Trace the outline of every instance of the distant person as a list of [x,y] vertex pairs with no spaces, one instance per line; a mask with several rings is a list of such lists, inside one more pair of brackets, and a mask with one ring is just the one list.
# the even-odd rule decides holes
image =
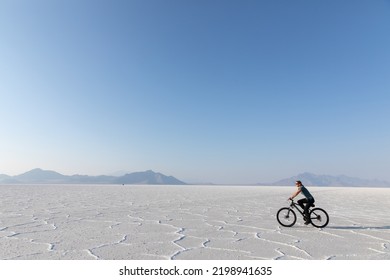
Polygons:
[[308,210],[314,204],[315,200],[314,198],[304,185],[303,185],[301,181],[296,181],[297,190],[289,199],[291,200],[301,193],[306,197],[297,201],[297,202],[304,211],[305,221],[305,223],[306,225],[310,223],[310,218]]

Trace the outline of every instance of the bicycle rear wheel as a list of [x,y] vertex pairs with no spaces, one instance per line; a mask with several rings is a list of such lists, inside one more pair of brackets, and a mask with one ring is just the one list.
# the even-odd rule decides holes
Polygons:
[[295,223],[297,218],[295,212],[291,209],[287,207],[282,207],[277,213],[277,219],[278,221],[282,226],[289,227],[293,226]]
[[327,225],[329,221],[329,217],[326,211],[320,208],[314,208],[310,211],[310,215],[311,223],[312,225],[318,228],[322,228],[326,226]]

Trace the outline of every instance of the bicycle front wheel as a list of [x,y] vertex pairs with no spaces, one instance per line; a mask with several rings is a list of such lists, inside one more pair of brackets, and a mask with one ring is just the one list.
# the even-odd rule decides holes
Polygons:
[[318,228],[322,228],[326,226],[327,225],[329,221],[329,217],[326,211],[320,208],[313,208],[310,213],[311,224],[316,227]]
[[290,227],[294,225],[296,221],[296,216],[295,212],[291,209],[287,207],[282,207],[277,213],[277,219],[279,223],[280,224],[285,227]]

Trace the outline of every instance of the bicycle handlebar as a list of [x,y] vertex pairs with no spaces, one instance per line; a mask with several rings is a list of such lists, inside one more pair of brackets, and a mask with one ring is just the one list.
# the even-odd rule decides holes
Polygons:
[[290,199],[289,197],[288,201],[290,201],[290,206],[298,204],[293,200],[295,199]]

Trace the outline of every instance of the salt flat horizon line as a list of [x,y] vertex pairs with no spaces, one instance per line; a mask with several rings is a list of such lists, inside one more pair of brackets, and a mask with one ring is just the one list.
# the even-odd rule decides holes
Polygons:
[[[167,176],[162,173],[154,171],[150,169],[143,171],[127,172],[122,175],[108,175],[104,174],[98,175],[84,175],[80,174],[66,175],[53,170],[38,168],[34,168],[30,170],[16,175],[9,175],[0,173],[0,184],[6,177],[13,179],[31,174],[35,172],[39,175],[46,175],[50,174],[53,176],[72,177],[95,178],[120,178],[137,174],[157,176],[171,178],[178,181],[173,184],[194,185],[199,185],[240,186],[238,185],[247,186],[286,186],[293,185],[295,180],[302,180],[306,181],[307,185],[316,186],[333,186],[362,187],[390,187],[390,183],[386,180],[370,179],[365,179],[343,175],[318,175],[308,172],[304,172],[297,175],[273,182],[268,182],[264,183],[260,182],[247,182],[231,183],[227,182],[221,183],[217,183],[209,181],[205,182],[200,181],[196,182],[189,180],[187,182],[180,180],[173,176]],[[67,184],[76,184],[81,182],[60,182]],[[144,182],[140,181],[139,184],[154,184],[156,183]],[[112,182],[95,182],[99,184],[108,184]],[[162,180],[156,184],[165,184],[163,180]],[[130,184],[135,184],[138,182],[134,182]],[[46,182],[50,184],[54,182]]]
[[[69,175],[70,174],[65,174],[62,172],[57,171],[53,169],[49,169],[38,167],[36,167],[24,172],[20,173],[16,175],[9,175],[5,173],[7,172],[0,172],[0,175],[5,175],[13,177],[25,174],[26,173],[33,171],[39,171],[37,170],[44,171],[53,172],[57,173],[61,175],[68,176],[80,175],[81,176],[89,176],[93,177],[98,176],[110,176],[115,177],[124,176],[122,175],[111,175],[113,174],[121,172],[125,175],[126,174],[128,174],[140,172],[146,172],[151,171],[153,172],[162,174],[163,173],[157,171],[157,172],[152,169],[147,169],[136,171],[118,171],[112,172],[96,175],[84,174],[77,172],[73,174]],[[310,175],[329,176],[341,177],[341,176],[345,177],[358,178],[358,177],[351,176],[340,173],[336,175],[326,174],[320,174],[307,171],[304,171],[295,176],[310,174]],[[383,179],[379,179],[375,178],[377,179],[369,179],[372,180],[381,180]]]

